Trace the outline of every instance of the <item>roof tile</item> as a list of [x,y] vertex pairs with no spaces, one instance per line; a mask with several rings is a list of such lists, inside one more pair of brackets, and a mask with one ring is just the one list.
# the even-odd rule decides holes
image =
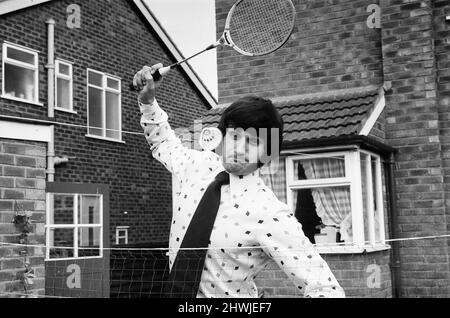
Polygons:
[[[378,89],[370,88],[371,89],[351,91],[347,90],[342,94],[337,93],[333,95],[319,96],[304,98],[300,97],[288,99],[281,101],[274,101],[274,105],[276,106],[283,118],[285,124],[284,129],[284,139],[287,141],[300,141],[352,135],[357,135],[364,123],[370,115],[378,95]],[[207,127],[212,126],[217,127],[221,115],[227,107],[220,107],[210,111],[202,118],[202,124]]]

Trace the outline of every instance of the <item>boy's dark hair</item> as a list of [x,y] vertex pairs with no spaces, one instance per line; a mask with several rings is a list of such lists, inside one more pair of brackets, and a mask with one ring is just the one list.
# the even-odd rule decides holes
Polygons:
[[[236,101],[226,108],[220,119],[218,128],[222,133],[223,136],[225,136],[227,128],[241,128],[244,130],[254,128],[258,134],[260,128],[267,128],[267,138],[264,143],[266,149],[266,153],[271,157],[276,157],[280,153],[272,154],[271,149],[271,128],[277,128],[279,132],[279,150],[281,150],[283,135],[284,122],[281,116],[271,100],[255,96],[246,96]],[[259,162],[259,167],[266,163]]]

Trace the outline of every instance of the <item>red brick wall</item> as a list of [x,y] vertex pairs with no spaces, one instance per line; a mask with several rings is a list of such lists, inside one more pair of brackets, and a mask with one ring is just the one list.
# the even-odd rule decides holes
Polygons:
[[[49,18],[55,19],[55,57],[73,62],[74,84],[74,109],[77,115],[55,111],[55,121],[81,125],[87,125],[86,67],[117,76],[122,79],[122,130],[141,133],[139,108],[136,103],[136,94],[128,91],[128,84],[136,71],[146,64],[161,62],[166,65],[174,61],[169,53],[134,7],[130,1],[121,0],[77,1],[54,1],[2,16],[0,20],[0,38],[15,43],[39,50],[39,73],[40,101],[44,103],[43,107],[0,99],[0,108],[3,114],[47,118],[47,95],[46,48],[47,34],[45,21]],[[111,186],[110,203],[111,240],[113,243],[114,226],[129,225],[129,243],[137,243],[167,240],[172,207],[171,196],[171,175],[152,158],[143,135],[123,133],[124,144],[86,138],[87,129],[56,125],[55,130],[55,139],[56,156],[76,156],[69,163],[56,167],[55,181],[64,182],[100,183]],[[204,100],[180,71],[174,69],[165,80],[158,93],[160,104],[169,114],[173,127],[188,127],[208,109]],[[69,29],[66,25],[66,7],[71,4],[78,4],[81,9],[81,28]]]
[[46,145],[42,143],[0,139],[0,242],[14,245],[0,245],[0,295],[7,295],[11,293],[25,294],[24,286],[16,277],[17,273],[25,270],[25,256],[19,252],[26,250],[28,259],[37,277],[29,290],[33,293],[44,294],[44,248],[24,248],[19,245],[20,230],[11,222],[17,212],[29,213],[33,229],[28,236],[28,245],[43,245],[45,239],[44,235],[45,215],[45,178],[46,156]]
[[[380,29],[368,29],[366,22],[369,15],[366,11],[368,5],[378,2],[369,0],[356,1],[348,0],[326,1],[296,0],[295,3],[297,11],[297,17],[296,26],[290,39],[285,46],[270,55],[259,57],[247,57],[239,54],[229,47],[218,48],[218,59],[219,103],[229,103],[243,95],[250,94],[258,94],[268,97],[285,96],[372,85],[379,85],[382,81],[382,73],[380,41]],[[216,12],[218,37],[222,33],[228,11],[233,4],[235,0],[216,0]]]
[[[435,40],[435,51],[437,74],[437,84],[438,90],[437,95],[440,118],[439,119],[440,137],[442,145],[442,155],[444,182],[444,191],[445,198],[447,233],[450,232],[450,224],[449,195],[450,187],[449,183],[450,167],[450,112],[449,108],[450,104],[450,20],[445,22],[446,16],[450,16],[450,4],[444,0],[440,0],[433,3],[433,9]],[[447,246],[450,246],[450,241],[447,241]],[[450,261],[448,271],[450,272]],[[447,252],[450,253],[450,248]]]
[[[439,83],[448,68],[442,64],[446,58],[443,38],[448,27],[445,23],[443,12],[445,7],[449,7],[445,1],[382,1],[382,29],[384,77],[392,83],[392,94],[387,97],[386,136],[389,144],[400,150],[396,156],[396,182],[399,223],[398,229],[401,237],[412,237],[448,234],[448,217],[445,187],[447,180],[445,155],[446,130],[440,128],[445,126],[448,104],[445,100],[445,91],[448,86]],[[446,297],[450,294],[449,252],[446,240],[432,240],[406,241],[400,243],[402,296],[415,297],[421,296]],[[447,107],[438,107],[446,102]]]
[[[366,255],[358,254],[336,255],[330,254],[322,256],[329,265],[333,273],[340,284],[344,288],[347,297],[358,298],[364,297],[383,298],[387,298],[392,297],[392,289],[390,276],[389,255],[389,251],[383,251]],[[256,281],[260,293],[263,293],[264,297],[301,297],[302,295],[295,287],[287,275],[282,272],[275,263],[271,263],[266,270],[259,275]],[[375,284],[373,278],[374,273],[373,266],[378,266],[380,275]]]

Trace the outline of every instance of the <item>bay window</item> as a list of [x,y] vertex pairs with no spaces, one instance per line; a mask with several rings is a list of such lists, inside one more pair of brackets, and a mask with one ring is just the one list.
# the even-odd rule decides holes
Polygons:
[[355,252],[372,249],[374,250],[387,248],[385,241],[384,202],[382,188],[381,163],[380,155],[358,149],[347,151],[301,154],[280,158],[275,173],[267,173],[262,175],[266,185],[270,187],[281,201],[285,201],[301,224],[304,232],[311,242],[317,244],[319,251],[328,252]]

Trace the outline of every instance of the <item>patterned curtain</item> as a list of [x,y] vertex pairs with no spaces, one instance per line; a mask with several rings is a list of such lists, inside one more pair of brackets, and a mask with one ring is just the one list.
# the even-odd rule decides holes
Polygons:
[[[324,188],[311,189],[318,216],[322,218],[324,225],[332,225],[339,226],[342,239],[347,242],[352,242],[352,223],[351,214],[350,191],[349,187],[330,187]],[[343,160],[327,158],[322,159],[304,160],[301,161],[308,179],[330,178],[344,176],[345,164]]]
[[286,192],[286,179],[285,162],[285,158],[281,157],[273,160],[267,165],[261,168],[260,175],[264,182],[274,193],[281,202],[287,203]]

